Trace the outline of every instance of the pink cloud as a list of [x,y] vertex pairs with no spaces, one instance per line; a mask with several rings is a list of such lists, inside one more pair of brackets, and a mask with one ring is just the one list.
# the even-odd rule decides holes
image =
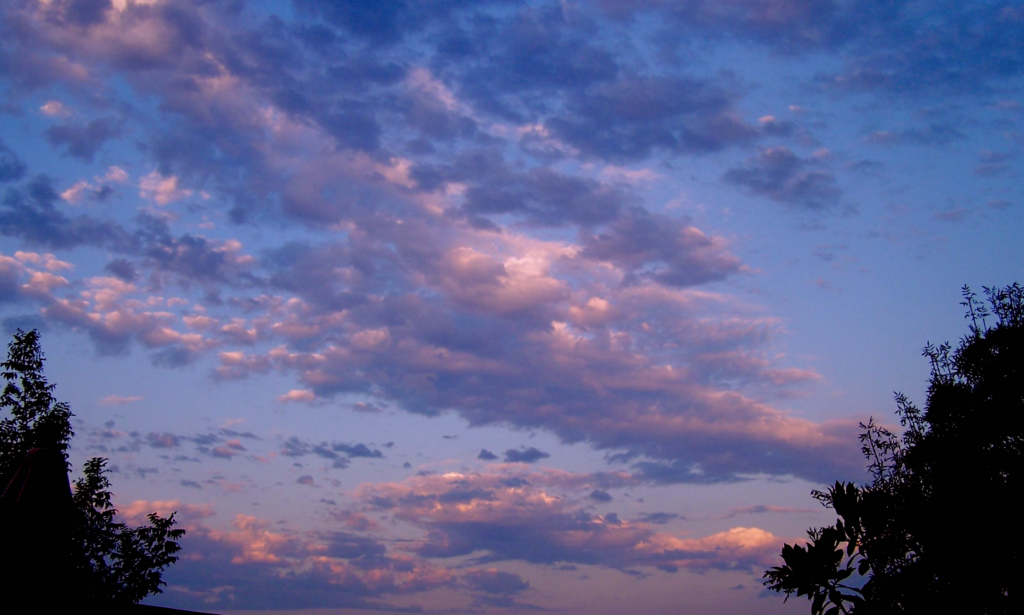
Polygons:
[[174,176],[165,177],[157,171],[153,171],[139,180],[139,195],[146,199],[154,201],[159,205],[165,205],[192,195],[192,190],[183,189],[178,186],[178,178]]
[[312,391],[304,390],[292,390],[287,393],[279,396],[275,399],[280,403],[294,402],[303,402],[307,403],[315,400],[316,396]]
[[453,557],[483,550],[486,560],[524,560],[537,563],[571,562],[603,565],[614,568],[638,566],[693,569],[755,567],[774,561],[783,541],[764,529],[739,527],[701,538],[686,538],[654,530],[648,522],[621,519],[616,515],[594,516],[584,512],[586,490],[608,482],[602,475],[576,475],[546,472],[517,475],[448,473],[442,476],[416,476],[400,483],[363,484],[355,495],[369,510],[378,510],[421,527],[426,534],[410,547],[423,557]]
[[141,396],[123,396],[114,394],[116,395],[110,395],[103,398],[99,401],[99,404],[107,406],[112,405],[122,405],[141,401],[145,398]]
[[155,501],[135,500],[126,507],[119,510],[119,514],[134,525],[140,525],[148,522],[147,517],[150,513],[156,513],[162,517],[167,518],[173,513],[177,522],[187,529],[195,527],[201,520],[215,515],[212,504],[191,504],[183,503],[179,500],[159,500]]

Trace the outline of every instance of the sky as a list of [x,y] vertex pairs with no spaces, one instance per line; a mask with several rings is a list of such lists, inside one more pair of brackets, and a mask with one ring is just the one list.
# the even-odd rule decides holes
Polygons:
[[929,366],[920,349],[966,334],[960,287],[1002,286],[1023,279],[1024,5],[1018,1],[767,0],[411,1],[0,0],[0,324],[5,335],[38,328],[54,393],[74,411],[73,472],[92,456],[106,457],[120,518],[137,524],[150,512],[171,513],[187,532],[163,593],[147,603],[212,612],[349,613],[805,613],[809,604],[765,591],[760,577],[807,528],[835,521],[808,493],[838,480],[867,480],[857,435],[869,417],[898,429],[893,393],[924,403]]

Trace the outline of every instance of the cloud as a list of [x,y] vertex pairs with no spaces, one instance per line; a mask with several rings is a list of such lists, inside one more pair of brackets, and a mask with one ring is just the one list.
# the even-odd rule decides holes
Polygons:
[[723,3],[699,0],[665,3],[654,1],[627,4],[604,3],[610,13],[621,18],[644,12],[664,22],[664,27],[681,46],[691,35],[713,40],[726,39],[739,44],[755,44],[789,57],[825,52],[840,60],[840,68],[820,73],[817,83],[830,88],[926,97],[937,93],[968,94],[991,88],[1021,73],[1023,46],[1020,42],[1021,9],[1002,5],[948,4],[924,14],[907,5],[896,5],[878,0],[862,0],[854,2],[829,1],[810,3],[788,1]]
[[116,258],[111,260],[108,264],[104,266],[104,270],[112,274],[119,279],[127,283],[131,283],[137,280],[139,275],[137,270],[131,262],[122,258]]
[[672,513],[656,512],[643,515],[638,521],[646,523],[659,524],[665,524],[670,522],[675,519],[680,518],[679,514]]
[[354,458],[383,458],[384,454],[378,449],[372,448],[363,443],[349,444],[338,442],[332,442],[311,443],[304,441],[297,437],[293,436],[285,441],[281,454],[291,457],[301,457],[311,454],[324,459],[331,460],[333,468],[347,468],[350,464],[350,460]]
[[966,139],[967,135],[954,126],[935,123],[922,128],[910,128],[897,131],[877,131],[870,134],[867,139],[869,143],[884,145],[909,144],[923,146],[943,146],[958,140]]
[[731,94],[707,82],[679,77],[625,79],[612,83],[601,84],[569,100],[565,114],[553,117],[546,124],[553,134],[581,150],[606,159],[628,161],[646,158],[658,150],[674,153],[703,154],[752,141],[757,135],[756,129],[743,122],[731,109]]
[[45,133],[48,140],[55,148],[63,146],[68,154],[91,163],[97,151],[102,147],[104,143],[120,135],[121,130],[115,120],[108,118],[102,118],[91,121],[86,124],[69,124],[50,126]]
[[171,235],[165,220],[140,214],[137,218],[140,227],[135,234],[144,246],[142,253],[151,265],[165,272],[178,274],[189,280],[201,283],[238,283],[242,286],[256,282],[250,272],[254,260],[244,253],[242,244],[237,240],[232,239],[217,241],[186,233],[178,237]]
[[539,450],[533,447],[519,450],[515,449],[509,449],[505,451],[504,460],[507,463],[533,463],[541,459],[550,457],[550,454]]
[[[69,216],[57,208],[62,199],[52,186],[52,180],[44,176],[36,176],[24,188],[8,190],[0,207],[0,233],[57,249],[67,249],[83,245],[105,248],[115,253],[143,257],[148,266],[202,283],[227,282],[229,278],[243,284],[252,283],[253,278],[249,272],[254,260],[242,252],[242,244],[236,240],[214,241],[187,233],[176,238],[171,232],[167,220],[147,213],[139,213],[135,219],[136,226],[131,230],[114,221],[97,219],[87,215]],[[128,268],[116,264],[123,278]],[[125,259],[115,259],[120,264]]]
[[87,196],[92,200],[100,201],[106,199],[114,191],[108,186],[102,186],[98,188],[91,186],[88,182],[80,181],[60,194],[61,198],[70,203],[76,205],[82,201],[83,197]]
[[[519,560],[534,563],[554,564],[560,562],[596,565],[622,570],[639,566],[704,570],[715,568],[750,570],[774,560],[782,541],[759,528],[735,528],[699,539],[677,537],[671,534],[657,532],[644,522],[623,521],[613,514],[595,518],[573,504],[570,494],[551,491],[556,486],[544,474],[526,474],[513,486],[507,486],[509,476],[500,474],[449,474],[443,476],[413,477],[401,483],[386,483],[361,486],[355,495],[368,505],[421,527],[426,535],[415,545],[415,552],[426,558],[460,556],[482,551],[476,562]],[[593,477],[582,477],[578,485],[594,485]]]
[[124,170],[112,165],[104,176],[94,176],[97,186],[83,180],[77,182],[66,190],[60,193],[61,198],[72,204],[79,204],[85,196],[94,201],[104,201],[114,193],[114,189],[109,184],[110,182],[121,183],[127,180],[128,176]]
[[352,410],[356,412],[364,413],[375,414],[383,412],[383,409],[376,405],[364,402],[357,402],[352,405]]
[[281,454],[292,457],[300,457],[310,453],[310,448],[309,444],[301,440],[297,437],[294,436],[287,439],[284,444],[284,448],[281,452]]
[[748,160],[741,166],[728,170],[721,178],[727,183],[742,187],[755,194],[767,197],[789,206],[810,210],[820,210],[836,205],[842,193],[833,174],[827,171],[813,169],[817,161],[801,159],[788,148],[781,146],[764,150],[757,156]]
[[482,449],[477,457],[477,458],[482,460],[489,461],[498,459],[498,456],[491,452],[486,449]]
[[139,179],[139,195],[144,198],[155,202],[159,205],[165,205],[192,195],[192,190],[183,189],[178,186],[178,178],[174,176],[165,177],[158,171],[153,171]]
[[65,118],[71,116],[71,111],[62,102],[55,100],[48,101],[39,108],[40,112],[47,116]]
[[503,607],[530,608],[531,605],[525,605],[515,601],[514,596],[530,589],[530,583],[517,574],[491,569],[484,570],[474,570],[464,573],[460,579],[472,590],[484,593],[478,597],[477,602],[485,605]]
[[413,6],[405,3],[396,3],[380,10],[371,9],[359,2],[347,0],[330,5],[302,0],[296,4],[302,11],[319,16],[329,23],[342,27],[351,34],[364,38],[376,45],[390,44],[400,39],[406,31],[422,26],[422,18],[430,16],[429,10],[417,9]]
[[293,389],[287,393],[277,397],[276,401],[283,403],[292,402],[311,402],[316,399],[316,395],[311,391]]
[[758,118],[758,122],[761,131],[764,135],[774,137],[786,137],[790,136],[797,130],[796,125],[791,122],[784,120],[780,120],[773,116],[769,115]]
[[331,447],[334,451],[342,453],[352,457],[379,458],[383,458],[383,453],[379,450],[370,448],[364,444],[360,443],[353,445],[338,443],[334,443]]
[[784,514],[791,513],[801,513],[803,514],[816,512],[815,510],[804,508],[784,507],[768,505],[754,505],[752,506],[737,508],[732,508],[724,518],[728,519],[743,515],[771,513],[780,513]]
[[150,432],[147,436],[147,440],[150,445],[155,448],[175,448],[179,446],[181,440],[178,436],[166,432],[162,433]]
[[687,221],[652,213],[642,208],[632,208],[604,230],[594,234],[582,234],[581,241],[583,248],[579,256],[588,259],[610,261],[628,271],[627,281],[648,278],[669,286],[684,287],[720,280],[742,269],[741,261],[727,251],[724,240],[706,235]]
[[[877,25],[877,29],[861,28],[863,35],[843,70],[821,76],[821,81],[835,88],[923,95],[938,93],[967,94],[995,87],[999,82],[1020,74],[1022,65],[1020,61],[1024,48],[1019,38],[1021,19],[1020,9],[997,5],[949,5],[929,16],[927,24],[921,22],[926,18],[907,7],[902,7],[894,14],[879,2],[870,12],[860,17]],[[944,52],[949,49],[957,49],[953,57]]]
[[500,594],[504,595],[520,593],[530,588],[529,582],[525,581],[518,575],[493,569],[472,571],[465,573],[462,578],[473,588],[491,594]]
[[205,516],[185,518],[186,534],[181,541],[183,552],[190,555],[163,573],[169,588],[162,597],[162,604],[179,608],[218,610],[242,608],[350,608],[380,610],[388,606],[382,598],[420,593],[443,587],[455,587],[459,577],[445,568],[402,554],[390,554],[382,542],[344,532],[300,533],[286,527],[274,526],[257,517],[237,514],[228,528],[208,527]]
[[[151,358],[156,364],[171,367],[187,364],[217,345],[216,341],[195,333],[181,333],[170,326],[173,315],[159,308],[165,304],[163,299],[138,301],[131,298],[139,289],[116,278],[95,277],[87,279],[79,295],[63,298],[51,298],[42,309],[42,315],[52,322],[79,327],[89,333],[100,352],[115,354],[126,351],[134,339],[153,351]],[[173,305],[173,300],[167,302]]]
[[[686,0],[676,3],[666,4],[663,18],[668,21],[667,27],[681,28],[713,38],[727,36],[743,42],[756,42],[786,54],[793,54],[831,48],[844,44],[857,33],[850,24],[858,15],[863,19],[869,3],[857,3],[852,7],[840,2],[824,2],[809,4],[784,0],[765,3],[720,3],[701,0]],[[641,2],[638,6],[641,10],[661,7],[660,2]],[[608,3],[612,11],[622,10],[613,3]]]
[[215,458],[230,459],[248,450],[237,440],[227,440],[222,445],[211,448],[201,446],[196,449]]
[[24,177],[27,172],[27,167],[23,161],[18,157],[16,153],[7,147],[3,141],[0,141],[0,183],[16,181]]
[[970,213],[970,211],[962,207],[957,207],[935,212],[931,215],[933,219],[944,222],[958,223],[964,220]]
[[[679,479],[704,480],[726,476],[717,471],[690,472],[711,441],[704,438],[704,447],[651,445],[649,438],[668,443],[669,434],[695,436],[726,398],[747,404],[751,411],[734,413],[719,441],[722,447],[745,428],[743,423],[762,424],[761,413],[775,413],[743,396],[717,396],[714,379],[725,373],[731,381],[783,384],[811,376],[799,370],[778,370],[748,350],[767,338],[768,324],[725,318],[694,320],[694,304],[710,300],[708,295],[675,294],[657,283],[687,284],[740,267],[719,242],[684,224],[654,223],[646,213],[630,213],[636,227],[642,220],[655,239],[626,226],[615,231],[635,244],[598,237],[582,251],[509,237],[509,247],[524,254],[497,264],[489,255],[462,249],[451,254],[452,260],[419,260],[453,303],[394,296],[382,302],[340,300],[344,295],[329,287],[348,288],[364,283],[358,268],[337,267],[306,279],[287,271],[313,272],[331,251],[299,246],[282,264],[280,282],[323,303],[319,306],[266,296],[246,305],[263,312],[261,329],[299,345],[279,348],[267,354],[221,353],[222,374],[239,376],[262,370],[297,371],[306,391],[326,398],[345,390],[366,392],[370,383],[358,374],[374,374],[380,395],[413,411],[435,412],[437,408],[456,408],[473,422],[520,421],[524,425],[544,425],[569,441],[587,440],[599,447],[624,447],[636,454],[671,460],[681,453],[691,459],[670,467]],[[185,334],[171,329],[167,314],[126,302],[122,297],[138,290],[108,277],[74,300],[63,299],[44,309],[50,319],[87,328],[101,346],[115,352],[124,349],[133,335],[152,349],[172,351],[166,361],[186,362],[225,342],[197,331]],[[205,240],[169,237],[165,221],[143,218],[150,264],[206,281],[246,268],[231,251]],[[576,267],[606,261],[628,265],[638,279],[592,279],[572,292],[556,276],[567,262]],[[689,400],[675,409],[652,407],[645,416],[664,419],[671,428],[641,427],[630,418],[653,388],[663,392],[662,398]],[[764,432],[765,445],[808,454],[816,448],[813,425],[804,425],[808,439],[802,444]],[[673,355],[687,370],[666,370],[651,358],[658,347],[671,342]],[[571,409],[577,405],[608,414],[605,422],[579,422]],[[398,326],[382,326],[381,315],[397,310],[418,316]],[[329,330],[341,344],[312,351],[306,344]],[[117,329],[87,316],[90,309],[120,314]],[[541,390],[548,400],[539,406],[519,402],[518,395]],[[785,473],[807,464],[790,464],[788,455],[767,456]],[[650,324],[665,322],[671,314],[674,329],[655,331]],[[348,314],[343,322],[330,313],[338,305],[347,306]],[[545,403],[567,409],[564,413],[540,412]],[[601,266],[592,275],[619,274],[620,270]],[[612,385],[599,394],[591,385],[597,381]],[[763,471],[763,460],[747,467],[749,471]],[[721,273],[702,262],[717,259]],[[651,266],[662,253],[669,263]],[[122,278],[134,279],[127,268],[120,267]],[[635,344],[647,349],[639,354],[629,349]],[[438,352],[447,353],[448,360],[437,361]],[[692,411],[693,421],[679,420]],[[190,315],[190,327],[201,322]],[[464,319],[468,307],[475,317]]]
[[0,302],[14,303],[26,301],[49,301],[56,290],[69,286],[69,280],[52,272],[74,269],[69,263],[59,260],[52,254],[41,254],[33,252],[17,251],[12,258],[0,253]]
[[122,405],[141,401],[145,398],[141,396],[132,396],[110,395],[103,398],[99,401],[99,405]]
[[1008,173],[1011,168],[1011,161],[1015,160],[1017,156],[1015,152],[999,152],[987,150],[982,150],[979,154],[979,164],[974,168],[974,173],[983,177],[992,177],[1002,175]]
[[381,529],[379,524],[374,520],[366,515],[350,511],[333,511],[330,513],[333,518],[354,530],[362,532],[373,532]]
[[[159,366],[180,366],[211,356],[221,379],[275,373],[297,380],[281,401],[358,397],[390,410],[433,415],[452,410],[473,425],[499,424],[549,431],[567,442],[585,442],[664,480],[731,480],[744,473],[823,475],[860,466],[838,449],[850,426],[798,420],[764,402],[816,377],[770,350],[782,326],[736,299],[700,288],[748,271],[728,241],[685,218],[647,210],[648,188],[604,172],[609,161],[668,172],[649,159],[699,156],[791,134],[783,120],[753,122],[742,114],[746,86],[729,77],[673,61],[672,44],[648,54],[649,31],[610,13],[500,4],[402,4],[373,15],[357,5],[300,6],[294,17],[251,21],[191,5],[125,5],[75,16],[62,4],[12,6],[19,28],[5,27],[4,66],[20,66],[12,86],[28,91],[110,91],[111,104],[67,99],[92,120],[53,120],[58,148],[93,156],[109,143],[137,147],[140,197],[151,204],[129,219],[131,207],[93,208],[81,216],[59,197],[77,184],[38,177],[9,186],[0,209],[0,231],[13,240],[59,250],[88,246],[108,253],[107,278],[35,278],[31,297],[20,290],[32,273],[9,266],[2,277],[4,297],[38,306],[44,322],[87,332],[102,353],[124,353],[141,346]],[[799,4],[762,8],[687,3],[678,10],[666,5],[636,5],[666,27],[685,23],[772,47],[787,39],[800,52],[818,35],[825,50],[842,29],[812,30],[819,13]],[[775,147],[726,174],[743,188],[803,208],[823,208],[839,202],[837,183],[824,162]],[[308,454],[330,452],[341,466],[352,458],[327,442],[304,442]],[[635,49],[625,48],[616,32],[641,35]],[[400,40],[415,44],[423,54],[410,61]],[[102,90],[113,75],[124,87]],[[108,170],[110,183],[130,178]],[[136,197],[120,189],[116,202]]]
[[568,290],[563,282],[550,276],[550,267],[544,257],[536,258],[508,259],[503,262],[470,248],[457,248],[444,255],[437,273],[438,282],[451,297],[471,310],[487,313],[498,313],[540,317],[550,305],[567,296]]
[[617,187],[590,179],[563,175],[546,168],[534,169],[523,175],[509,174],[500,168],[490,170],[495,176],[480,173],[478,168],[468,169],[464,176],[456,175],[459,180],[473,182],[466,191],[462,210],[472,216],[516,214],[536,224],[555,225],[571,223],[589,226],[613,220],[624,205],[635,203],[635,197]]
[[[494,315],[485,310],[452,311],[450,303],[409,296],[350,306],[342,323],[299,302],[292,304],[303,313],[301,341],[334,330],[333,343],[313,349],[281,347],[263,355],[222,354],[223,368],[243,375],[267,370],[294,371],[306,389],[325,399],[343,392],[373,393],[408,411],[430,414],[455,408],[473,424],[506,423],[546,428],[570,442],[586,441],[600,448],[626,450],[626,461],[654,463],[643,467],[667,480],[725,480],[732,472],[847,473],[860,467],[852,446],[848,451],[839,444],[855,425],[819,425],[790,417],[722,383],[769,387],[792,386],[817,376],[811,371],[779,368],[753,350],[772,336],[773,321],[732,315],[724,298],[686,290],[672,290],[649,280],[611,288],[604,285],[602,295],[567,295],[568,303],[550,302],[551,326],[540,319],[519,320],[516,313]],[[401,321],[380,319],[380,313],[406,313]],[[822,464],[818,450],[830,451]],[[291,317],[283,313],[276,317],[287,323]]]
[[22,278],[25,272],[23,265],[13,258],[5,256],[0,256],[0,301],[5,302],[16,302],[22,299],[20,284]]
[[36,244],[50,246],[54,248],[70,248],[82,245],[105,247],[119,251],[127,251],[133,249],[133,240],[129,233],[118,223],[107,220],[98,220],[86,215],[69,217],[54,206],[62,199],[53,187],[51,178],[39,175],[30,180],[24,188],[12,189],[7,191],[0,206],[0,234],[20,238]]

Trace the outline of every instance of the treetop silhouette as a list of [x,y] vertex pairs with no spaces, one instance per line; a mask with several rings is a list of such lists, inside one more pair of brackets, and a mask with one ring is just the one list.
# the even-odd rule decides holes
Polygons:
[[104,458],[89,459],[71,494],[67,477],[70,468],[67,451],[73,432],[70,421],[73,415],[68,405],[53,398],[54,385],[48,383],[43,373],[44,358],[36,331],[17,332],[9,345],[8,359],[0,365],[6,384],[0,397],[0,523],[6,536],[0,541],[0,558],[5,582],[29,595],[29,589],[45,592],[36,597],[67,604],[95,603],[134,604],[149,595],[161,592],[163,569],[177,561],[178,541],[185,533],[183,529],[174,529],[174,514],[164,518],[155,513],[148,514],[149,524],[135,529],[117,521]]
[[785,544],[782,553],[784,564],[765,571],[765,585],[774,591],[808,597],[813,615],[943,612],[992,614],[1021,612],[1022,558],[1009,533],[1020,524],[1018,497],[1024,475],[1024,291],[1017,283],[1003,288],[984,288],[988,306],[965,286],[963,294],[970,330],[955,349],[948,344],[926,345],[924,352],[931,362],[931,374],[924,411],[897,392],[897,412],[905,432],[899,437],[871,420],[862,425],[862,449],[869,462],[872,482],[864,486],[837,482],[825,492],[811,492],[822,504],[837,511],[836,525],[809,529],[807,546]]

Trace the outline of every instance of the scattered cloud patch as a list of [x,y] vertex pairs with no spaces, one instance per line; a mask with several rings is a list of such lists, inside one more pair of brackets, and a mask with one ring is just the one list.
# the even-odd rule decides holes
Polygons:
[[178,179],[175,175],[165,177],[158,171],[153,171],[139,179],[139,195],[144,198],[162,206],[192,195],[192,190],[183,189],[178,186]]
[[147,441],[150,446],[156,448],[175,448],[179,446],[182,438],[166,432],[162,433],[150,432],[147,436]]
[[870,143],[881,145],[901,145],[906,144],[922,146],[944,146],[956,141],[966,139],[967,135],[954,126],[945,124],[930,124],[924,127],[909,128],[895,131],[877,131],[870,134],[867,139]]
[[293,389],[287,393],[277,397],[276,401],[283,403],[294,402],[301,402],[308,403],[316,400],[316,395],[312,391],[304,390],[299,390]]
[[[421,557],[453,557],[483,551],[482,561],[518,560],[535,563],[554,564],[562,563],[600,565],[624,571],[637,567],[670,567],[703,570],[719,568],[752,570],[775,559],[782,540],[759,528],[737,528],[702,538],[682,538],[656,531],[646,523],[625,521],[612,514],[596,518],[568,504],[568,498],[553,497],[546,491],[554,486],[552,479],[566,479],[570,476],[530,475],[528,480],[513,487],[504,485],[508,477],[495,474],[465,475],[450,473],[443,476],[414,477],[404,482],[361,486],[356,496],[371,507],[422,527],[426,533],[415,549]],[[576,488],[592,483],[593,477],[580,476]]]
[[109,395],[98,401],[100,405],[110,406],[123,405],[141,401],[145,398],[141,396]]
[[961,222],[970,215],[971,211],[963,207],[957,207],[949,209],[935,212],[932,214],[932,218],[942,222],[957,223]]
[[115,120],[108,118],[100,118],[84,124],[66,124],[51,126],[45,132],[47,139],[56,148],[63,148],[66,153],[74,157],[79,158],[86,162],[91,163],[95,155],[103,145],[121,134],[121,129]]
[[65,118],[70,117],[72,113],[68,107],[61,102],[56,100],[49,100],[39,108],[39,111],[45,115],[51,117]]
[[550,457],[550,454],[539,450],[533,447],[528,448],[514,449],[507,449],[504,454],[504,461],[507,463],[534,463],[541,459]]
[[817,160],[800,158],[789,148],[781,146],[761,151],[756,157],[748,159],[743,165],[728,170],[722,177],[725,182],[745,189],[754,194],[766,197],[792,207],[807,210],[820,210],[836,205],[842,193],[833,174],[821,168]]
[[19,180],[25,176],[27,172],[27,165],[18,157],[16,153],[12,150],[0,139],[0,183],[12,182]]

